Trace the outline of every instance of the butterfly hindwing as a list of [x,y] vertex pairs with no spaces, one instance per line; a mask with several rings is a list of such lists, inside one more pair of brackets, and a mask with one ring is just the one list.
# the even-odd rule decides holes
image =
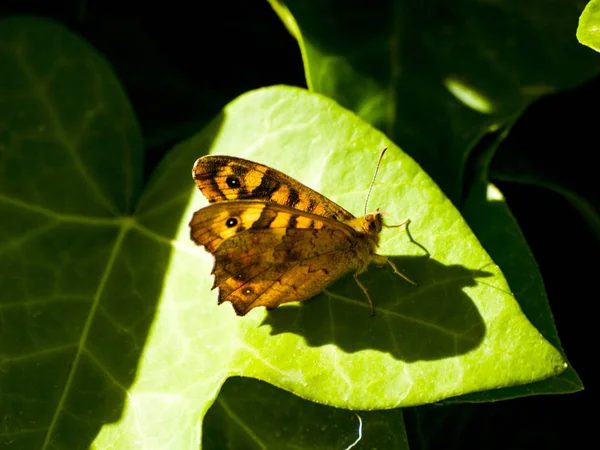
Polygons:
[[[323,291],[327,286],[347,272],[349,268],[335,263],[346,257],[344,250],[315,256],[309,260],[298,262],[287,261],[275,264],[257,262],[224,281],[219,287],[219,303],[230,301],[238,315],[245,315],[250,309],[260,306],[264,306],[271,309],[288,302],[305,300]],[[332,270],[327,268],[333,266]]]
[[304,300],[315,295],[344,274],[355,267],[355,257],[357,238],[355,231],[343,224],[308,213],[303,213],[288,207],[262,201],[240,200],[215,203],[195,213],[190,224],[192,238],[198,245],[202,245],[216,257],[213,272],[215,279],[213,287],[219,287],[219,303],[230,301],[239,315],[243,315],[252,308],[259,306],[273,308],[285,302]]

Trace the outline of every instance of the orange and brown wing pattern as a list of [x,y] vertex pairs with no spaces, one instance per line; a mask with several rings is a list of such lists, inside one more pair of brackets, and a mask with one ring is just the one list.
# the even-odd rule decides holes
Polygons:
[[250,310],[259,306],[274,308],[285,302],[305,300],[319,293],[334,281],[356,266],[356,238],[352,229],[336,221],[328,220],[312,214],[302,213],[287,207],[259,201],[243,200],[213,204],[195,213],[190,224],[192,240],[204,247],[216,257],[213,272],[215,279],[213,288],[219,287],[219,303],[230,301],[238,315],[244,315]]
[[354,216],[331,200],[290,177],[270,167],[240,158],[230,156],[211,155],[200,158],[195,162],[192,173],[198,187],[210,203],[225,201],[249,199],[262,200],[275,203],[298,210],[341,221],[351,220]]

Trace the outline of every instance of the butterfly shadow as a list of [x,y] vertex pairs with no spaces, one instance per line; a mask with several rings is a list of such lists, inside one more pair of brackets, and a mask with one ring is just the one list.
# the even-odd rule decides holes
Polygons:
[[469,269],[460,265],[445,265],[427,256],[402,256],[391,258],[398,269],[417,281],[420,286],[413,286],[392,272],[389,267],[379,268],[373,267],[359,278],[370,293],[375,306],[375,315],[371,316],[366,298],[351,276],[347,276],[332,285],[323,293],[302,303],[291,303],[269,311],[261,325],[269,326],[271,335],[293,333],[303,336],[309,346],[315,347],[332,344],[349,353],[370,349],[386,352],[402,361],[434,360],[466,353],[477,347],[485,336],[486,328],[478,309],[463,288],[478,285],[477,278],[492,276],[490,272]]

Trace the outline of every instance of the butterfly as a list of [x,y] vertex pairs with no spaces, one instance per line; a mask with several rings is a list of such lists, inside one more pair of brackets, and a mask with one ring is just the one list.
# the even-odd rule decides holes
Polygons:
[[[417,285],[400,272],[389,258],[376,253],[384,221],[380,210],[367,214],[365,201],[365,216],[357,218],[331,200],[279,171],[255,162],[231,156],[209,155],[197,159],[192,170],[193,177],[199,189],[211,204],[195,212],[189,224],[191,240],[211,253],[215,260],[212,272],[214,283],[212,289],[219,288],[218,303],[231,302],[236,313],[241,316],[260,305],[272,309],[284,303],[304,300],[314,296],[341,277],[352,270],[355,281],[364,293],[374,314],[373,301],[358,277],[372,261],[379,266],[389,264],[395,273],[412,284]],[[385,147],[380,156],[369,192],[373,186]]]

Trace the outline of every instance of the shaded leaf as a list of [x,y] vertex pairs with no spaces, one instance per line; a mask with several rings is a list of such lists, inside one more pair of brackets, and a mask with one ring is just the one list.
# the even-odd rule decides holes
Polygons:
[[206,415],[203,427],[203,449],[262,449],[266,448],[289,449],[351,449],[409,449],[400,409],[382,412],[355,412],[327,407],[303,400],[293,395],[256,380],[234,377],[226,382],[214,404]]
[[[572,205],[587,223],[598,240],[600,240],[600,198],[595,177],[596,171],[593,162],[587,163],[590,153],[590,143],[596,139],[596,116],[589,113],[595,106],[600,90],[595,84],[589,84],[572,93],[560,94],[541,100],[529,108],[504,141],[494,157],[490,170],[490,179],[524,185],[533,185],[556,192]],[[536,145],[518,138],[526,132],[536,136]],[[544,120],[535,119],[544,113]]]
[[[477,176],[466,199],[461,207],[462,212],[481,242],[501,268],[507,278],[517,300],[528,319],[556,348],[561,349],[560,343],[548,302],[542,278],[534,258],[501,192],[488,179],[489,167],[498,147],[508,134],[510,129],[505,128],[491,135],[477,156],[474,171]],[[452,402],[469,401],[473,402],[490,401],[530,395],[575,392],[584,388],[572,366],[557,376],[523,386],[517,386],[466,395],[448,400]]]

